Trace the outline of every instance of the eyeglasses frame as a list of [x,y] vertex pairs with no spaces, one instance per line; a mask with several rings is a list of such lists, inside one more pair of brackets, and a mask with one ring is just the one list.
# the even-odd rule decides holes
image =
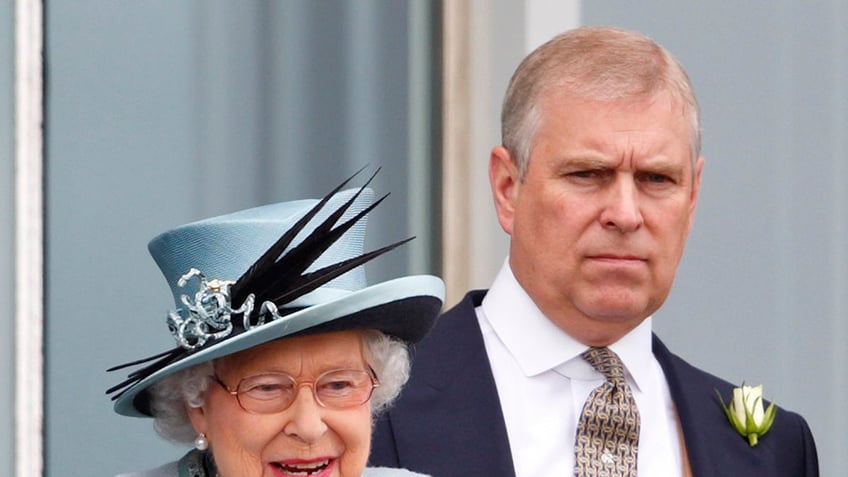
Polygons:
[[[268,415],[283,412],[289,408],[295,401],[300,388],[307,385],[311,390],[312,395],[315,402],[325,409],[338,410],[347,409],[362,405],[370,401],[376,388],[380,387],[380,383],[372,367],[368,365],[368,370],[364,370],[352,368],[341,368],[329,370],[321,374],[313,380],[307,381],[299,381],[292,376],[286,373],[276,372],[262,373],[241,378],[235,390],[232,390],[216,373],[209,376],[211,380],[218,383],[223,389],[227,393],[235,397],[242,410],[251,414],[260,415]],[[284,408],[274,412],[268,413],[262,413],[249,410],[245,408],[239,397],[240,394],[238,390],[239,385],[246,379],[256,376],[269,374],[284,375],[290,377],[295,385],[296,392],[291,402]],[[334,407],[328,406],[318,397],[315,387],[316,382],[326,375],[341,371],[351,371],[364,372],[369,376],[372,386],[367,398],[361,403],[349,406],[341,407]]]

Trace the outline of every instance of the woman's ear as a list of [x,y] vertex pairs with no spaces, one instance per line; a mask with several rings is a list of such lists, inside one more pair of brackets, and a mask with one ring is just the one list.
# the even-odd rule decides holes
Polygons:
[[206,433],[208,429],[207,416],[206,411],[204,406],[194,407],[187,403],[185,404],[188,416],[196,433]]

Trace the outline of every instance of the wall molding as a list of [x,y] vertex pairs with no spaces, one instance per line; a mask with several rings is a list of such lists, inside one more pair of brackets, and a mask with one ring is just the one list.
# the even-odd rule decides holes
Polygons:
[[500,109],[507,83],[517,65],[527,53],[556,34],[579,25],[580,0],[525,0],[505,2],[471,1],[444,2],[443,31],[443,68],[442,131],[443,144],[442,197],[443,243],[442,268],[447,290],[446,307],[457,303],[468,289],[488,287],[500,268],[508,251],[508,238],[497,221],[488,181],[488,161],[491,148],[500,142]]
[[43,236],[44,223],[43,188],[43,6],[40,0],[17,0],[15,4],[15,231],[15,467],[17,477],[43,476],[43,374],[44,367],[43,346],[44,286],[43,261],[44,257]]

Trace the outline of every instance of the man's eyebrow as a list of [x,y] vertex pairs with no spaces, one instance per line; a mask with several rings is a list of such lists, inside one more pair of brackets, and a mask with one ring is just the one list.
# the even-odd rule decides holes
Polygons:
[[557,160],[560,167],[596,169],[602,169],[609,168],[614,166],[613,161],[597,153],[589,152],[584,152],[570,153],[567,155],[562,156]]
[[684,173],[687,168],[687,163],[682,164],[665,157],[657,157],[653,158],[648,158],[636,164],[636,170],[641,171],[645,171],[665,174],[670,175],[680,174]]

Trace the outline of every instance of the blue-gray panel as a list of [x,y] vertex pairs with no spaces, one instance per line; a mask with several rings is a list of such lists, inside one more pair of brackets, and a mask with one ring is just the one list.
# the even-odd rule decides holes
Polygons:
[[47,227],[46,336],[46,475],[114,475],[119,472],[148,467],[179,455],[180,451],[155,437],[150,420],[120,418],[113,412],[104,391],[119,378],[105,374],[105,368],[133,357],[155,352],[171,344],[160,327],[170,295],[146,250],[146,242],[157,232],[186,219],[198,201],[191,196],[193,176],[189,159],[193,155],[192,119],[192,4],[187,2],[131,2],[85,1],[81,2],[50,2],[46,11],[47,114],[46,119]]
[[14,429],[12,425],[14,413],[14,324],[13,320],[14,306],[14,224],[13,220],[14,206],[14,146],[14,2],[10,0],[1,0],[0,5],[0,330],[5,330],[0,335],[0,423],[10,423],[0,425],[0,475],[14,475]]
[[[163,323],[171,301],[169,290],[146,251],[146,242],[160,231],[189,221],[263,203],[320,195],[364,164],[385,167],[374,186],[377,191],[394,193],[369,222],[369,242],[374,246],[415,234],[404,219],[411,204],[405,193],[407,178],[407,3],[388,0],[364,3],[359,10],[346,1],[316,2],[303,1],[234,3],[223,1],[172,1],[124,2],[89,0],[81,2],[50,2],[47,9],[48,116],[47,121],[48,212],[47,261],[47,475],[83,474],[106,475],[154,466],[183,454],[184,450],[161,441],[148,420],[115,416],[103,391],[120,377],[104,373],[107,366],[155,353],[174,345]],[[408,273],[407,251],[401,250],[374,263],[368,278],[376,280]]]

